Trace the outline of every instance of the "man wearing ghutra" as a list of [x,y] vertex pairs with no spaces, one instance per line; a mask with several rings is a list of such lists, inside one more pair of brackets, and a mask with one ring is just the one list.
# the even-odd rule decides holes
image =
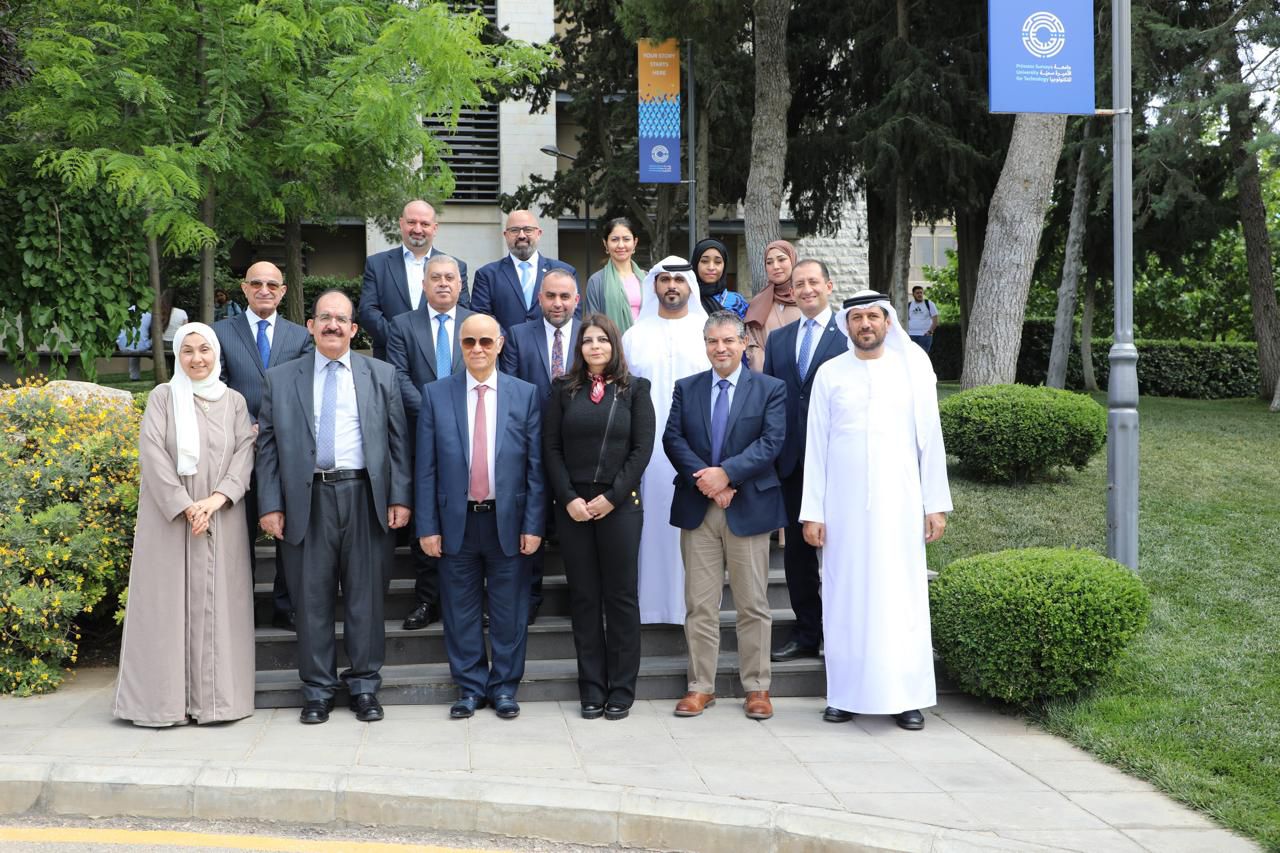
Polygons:
[[903,729],[922,729],[925,721],[919,709],[936,704],[928,599],[925,545],[942,537],[951,503],[936,392],[936,378],[928,359],[897,323],[889,298],[873,291],[862,291],[850,299],[835,320],[848,339],[850,351],[823,364],[817,372],[809,405],[801,518],[806,541],[823,550],[822,589],[828,707],[850,713],[892,714]]
[[[669,414],[676,380],[704,371],[707,364],[702,331],[707,316],[699,301],[690,298],[695,286],[691,265],[685,259],[669,255],[650,270],[643,285],[643,303],[638,321],[622,335],[625,357],[632,373],[650,380],[657,428],[664,428]],[[669,525],[669,513],[674,493],[675,470],[657,441],[641,482],[641,495],[645,516],[639,550],[639,598],[642,623],[685,623],[684,573],[679,530]]]

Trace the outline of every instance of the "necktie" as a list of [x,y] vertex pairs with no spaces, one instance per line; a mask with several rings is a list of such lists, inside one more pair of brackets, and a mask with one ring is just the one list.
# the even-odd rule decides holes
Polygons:
[[713,407],[711,426],[711,466],[719,466],[721,459],[721,451],[727,428],[729,405],[729,390],[730,384],[727,379],[721,379],[716,383],[719,391]]
[[563,341],[562,329],[556,328],[554,335],[551,362],[551,377],[553,380],[560,377],[564,374]]
[[256,343],[262,366],[264,370],[267,369],[270,356],[270,342],[267,335],[267,329],[269,325],[268,320],[260,319],[257,324],[258,328],[256,338]]
[[446,325],[448,314],[441,313],[436,316],[439,326],[437,335],[435,352],[436,358],[436,375],[438,379],[451,374],[451,348]]
[[531,274],[531,264],[526,261],[521,261],[518,265],[521,285],[527,310],[532,307],[533,297],[533,278]]
[[337,395],[337,371],[341,364],[337,361],[330,361],[326,367],[317,437],[317,467],[323,470],[332,470],[336,464],[336,451],[335,438]]
[[802,340],[797,365],[799,375],[802,382],[806,377],[809,370],[813,338],[813,331],[817,321],[808,318],[805,323],[805,331]]
[[477,401],[473,432],[473,442],[471,458],[470,482],[469,486],[471,501],[485,501],[490,490],[487,455],[487,427],[484,394],[488,389],[487,385],[476,385]]

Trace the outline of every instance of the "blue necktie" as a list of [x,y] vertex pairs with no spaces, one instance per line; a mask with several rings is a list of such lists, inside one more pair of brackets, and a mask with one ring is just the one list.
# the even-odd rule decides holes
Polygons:
[[256,338],[257,347],[263,369],[267,369],[270,356],[270,342],[267,335],[268,320],[262,319],[257,322],[258,328]]
[[531,274],[531,264],[526,261],[521,261],[518,266],[519,270],[521,284],[523,291],[526,308],[527,310],[532,307],[533,297],[533,278]]
[[806,378],[810,364],[811,353],[813,338],[813,330],[817,322],[811,318],[805,321],[805,331],[802,339],[797,366],[799,375],[802,381]]
[[337,396],[337,371],[341,364],[337,361],[330,361],[326,368],[326,375],[324,381],[317,439],[317,467],[322,470],[332,470],[336,464],[336,441],[335,437]]
[[447,314],[441,313],[436,316],[439,326],[436,338],[436,378],[442,378],[451,374],[451,347],[445,323],[449,319]]
[[721,379],[716,383],[719,391],[713,407],[711,425],[711,466],[719,466],[721,459],[721,451],[727,428],[729,405],[729,390],[730,384],[727,379]]

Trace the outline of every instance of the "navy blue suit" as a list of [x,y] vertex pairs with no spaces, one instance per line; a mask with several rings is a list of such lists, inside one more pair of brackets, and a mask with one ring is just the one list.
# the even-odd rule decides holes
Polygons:
[[[535,276],[531,305],[526,308],[518,271],[510,255],[481,267],[476,272],[470,307],[475,312],[488,314],[496,318],[506,332],[526,321],[543,318],[538,298],[543,277],[549,269],[563,269],[576,276],[575,268],[561,261],[538,254],[538,263],[533,272]],[[575,310],[575,319],[581,319],[581,301]]]
[[[533,385],[495,371],[497,399],[493,493],[496,497],[494,511],[472,513],[468,496],[472,447],[467,414],[467,373],[456,374],[424,386],[417,430],[415,529],[417,537],[442,535],[441,600],[451,672],[463,696],[514,696],[525,667],[529,589],[528,567],[519,552],[521,534],[543,535],[546,497],[541,452],[541,402]],[[488,591],[492,669],[487,662],[481,621],[483,597]]]
[[[402,314],[413,310],[410,292],[404,266],[403,246],[399,245],[388,250],[370,255],[366,261],[358,309],[360,326],[368,332],[373,342],[373,354],[375,358],[386,360],[387,337],[391,320]],[[461,281],[459,305],[463,307],[470,306],[467,282],[467,264],[456,257]],[[427,258],[445,253],[433,248]],[[415,289],[421,290],[423,282],[411,283]]]
[[803,380],[799,376],[796,354],[798,337],[804,320],[794,322],[772,332],[766,340],[763,373],[781,379],[787,387],[787,435],[776,467],[782,482],[788,522],[785,535],[784,562],[790,599],[796,618],[790,640],[807,649],[817,650],[822,640],[822,609],[820,593],[820,570],[817,551],[804,540],[799,515],[803,492],[803,476],[809,400],[814,378],[821,364],[847,351],[847,338],[838,330],[834,312],[824,329],[815,329],[808,371]]

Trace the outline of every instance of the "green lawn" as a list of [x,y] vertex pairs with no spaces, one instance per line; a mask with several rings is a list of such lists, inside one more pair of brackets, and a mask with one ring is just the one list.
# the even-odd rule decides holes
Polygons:
[[[1280,848],[1280,417],[1267,412],[1265,403],[1250,400],[1210,401],[1143,398],[1140,407],[1140,575],[1153,593],[1150,627],[1124,657],[1116,674],[1088,695],[1032,711],[1038,723],[1277,852]],[[1018,487],[983,486],[953,474],[951,483],[955,508],[944,540],[929,549],[931,568],[974,553],[1023,546],[1075,546],[1105,551],[1106,453],[1083,472],[1071,472],[1055,482]],[[956,390],[943,386],[943,397]]]

